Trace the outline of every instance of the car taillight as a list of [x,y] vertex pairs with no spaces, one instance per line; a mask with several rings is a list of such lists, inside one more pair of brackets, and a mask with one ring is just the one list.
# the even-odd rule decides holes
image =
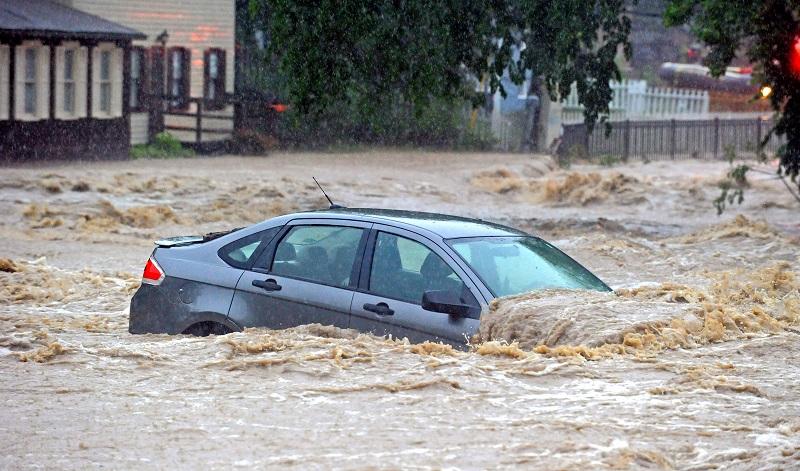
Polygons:
[[143,283],[154,285],[158,285],[162,282],[165,277],[165,275],[163,271],[156,261],[151,257],[148,261],[144,269],[142,280]]

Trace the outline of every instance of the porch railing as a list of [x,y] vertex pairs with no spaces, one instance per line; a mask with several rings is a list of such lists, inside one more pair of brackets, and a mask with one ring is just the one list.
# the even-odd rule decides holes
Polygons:
[[195,105],[193,111],[180,111],[170,110],[163,113],[165,117],[170,116],[194,117],[192,125],[182,124],[165,124],[163,128],[167,131],[171,131],[194,132],[194,144],[199,147],[203,142],[203,134],[225,134],[232,135],[233,128],[207,127],[205,125],[207,121],[234,121],[234,115],[212,114],[207,112],[204,98],[189,98],[188,102]]

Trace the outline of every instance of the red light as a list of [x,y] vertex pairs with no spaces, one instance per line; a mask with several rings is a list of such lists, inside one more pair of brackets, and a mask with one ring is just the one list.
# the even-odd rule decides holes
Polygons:
[[147,263],[144,269],[142,280],[143,284],[144,283],[155,285],[159,285],[163,280],[165,276],[162,269],[158,265],[153,258],[150,258]]
[[281,113],[285,112],[288,107],[287,105],[281,104],[272,104],[268,106],[277,112]]
[[800,77],[800,38],[796,38],[793,45],[789,51],[788,65],[791,71],[796,77]]

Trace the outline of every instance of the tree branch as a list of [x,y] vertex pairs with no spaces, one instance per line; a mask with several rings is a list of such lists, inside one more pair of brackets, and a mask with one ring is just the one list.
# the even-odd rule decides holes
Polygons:
[[800,204],[800,195],[799,197],[797,193],[795,193],[787,181],[785,177],[781,175],[780,177],[779,177],[790,193]]

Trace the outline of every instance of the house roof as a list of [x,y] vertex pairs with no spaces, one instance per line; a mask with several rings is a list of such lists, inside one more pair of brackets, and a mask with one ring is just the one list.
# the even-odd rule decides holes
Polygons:
[[138,31],[104,19],[49,0],[1,0],[0,5],[0,35],[9,35],[32,37],[92,38],[101,39],[146,39],[146,35]]

